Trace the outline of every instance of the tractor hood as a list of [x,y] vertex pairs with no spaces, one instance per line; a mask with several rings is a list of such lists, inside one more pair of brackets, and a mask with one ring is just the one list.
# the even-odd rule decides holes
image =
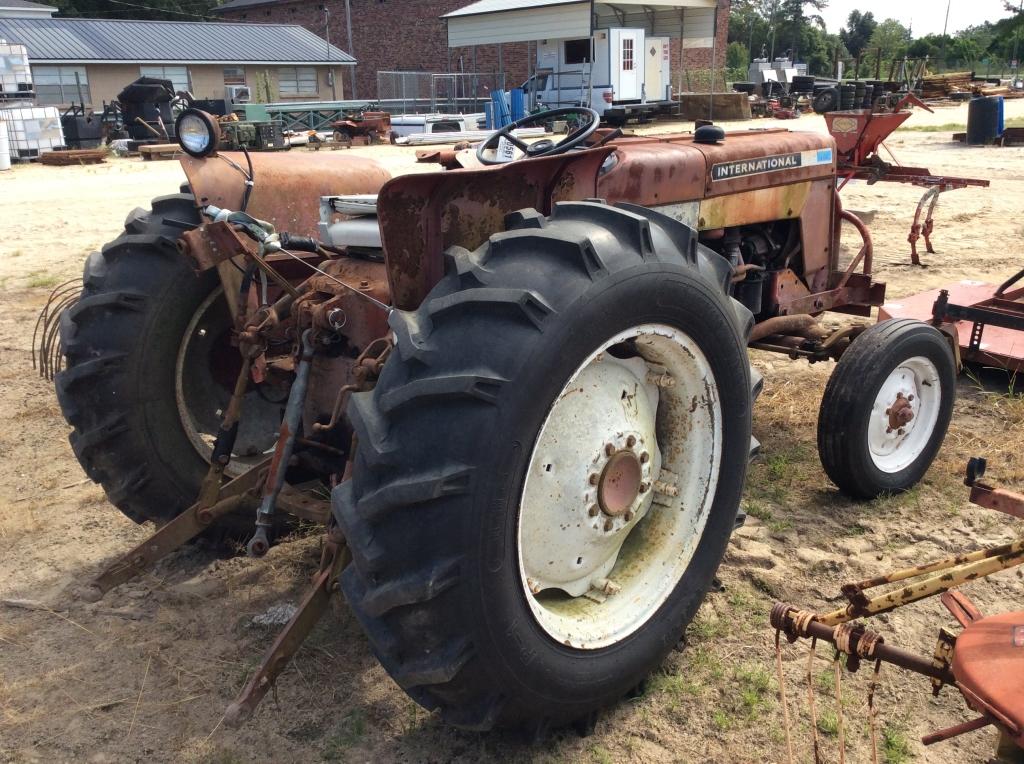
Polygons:
[[[305,236],[317,236],[320,216],[320,197],[334,195],[375,194],[391,179],[390,173],[375,161],[361,157],[337,155],[333,152],[316,153],[291,151],[278,153],[251,153],[255,180],[247,211],[255,217],[273,223],[278,230]],[[244,196],[246,159],[242,153],[227,152],[204,159],[183,157],[181,163],[198,204],[215,206],[232,210],[240,210]]]

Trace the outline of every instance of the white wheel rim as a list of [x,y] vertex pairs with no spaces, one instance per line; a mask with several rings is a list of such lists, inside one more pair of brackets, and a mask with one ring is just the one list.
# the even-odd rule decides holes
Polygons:
[[[523,489],[517,531],[520,578],[526,598],[537,623],[557,642],[579,649],[597,649],[620,641],[643,626],[668,598],[686,572],[706,526],[718,481],[722,444],[722,424],[718,389],[708,360],[687,334],[666,325],[647,324],[622,332],[604,343],[581,364],[551,406],[534,446]],[[608,350],[629,342],[641,356],[623,359]]]
[[868,431],[868,445],[872,461],[877,468],[886,473],[898,473],[913,464],[928,448],[938,421],[943,392],[938,371],[933,362],[921,355],[904,361],[893,370],[883,383],[877,394],[870,412]]

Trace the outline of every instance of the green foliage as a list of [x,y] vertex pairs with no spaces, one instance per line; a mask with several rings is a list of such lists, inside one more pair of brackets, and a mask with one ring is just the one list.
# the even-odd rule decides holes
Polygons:
[[209,11],[220,4],[217,0],[51,0],[50,4],[58,7],[60,16],[75,16],[96,18],[196,21],[216,19]]
[[748,65],[750,61],[750,56],[749,51],[746,46],[739,42],[733,41],[728,46],[726,56],[727,67],[731,69],[745,69]]
[[849,15],[846,27],[839,34],[851,57],[858,58],[867,46],[878,25],[871,12],[863,13],[855,9]]

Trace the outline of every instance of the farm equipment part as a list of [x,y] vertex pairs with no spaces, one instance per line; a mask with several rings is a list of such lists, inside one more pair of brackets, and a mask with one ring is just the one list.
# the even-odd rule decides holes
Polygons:
[[974,281],[962,281],[942,288],[921,293],[881,307],[878,312],[880,320],[896,318],[917,318],[931,322],[943,332],[957,340],[960,358],[965,362],[1017,372],[1024,370],[1024,285],[1017,286],[1024,278],[1024,269],[998,286]]
[[[992,725],[1000,731],[1000,740],[995,760],[1016,764],[1024,759],[1024,610],[985,617],[957,587],[1024,564],[1024,540],[1003,545],[962,554],[843,586],[842,593],[849,603],[833,612],[820,614],[780,602],[773,607],[770,621],[776,632],[776,662],[784,714],[789,761],[794,760],[782,658],[781,635],[792,643],[802,639],[811,639],[807,673],[811,728],[816,731],[812,671],[818,640],[833,645],[840,759],[845,755],[841,693],[841,661],[845,657],[847,670],[854,674],[865,660],[874,664],[867,706],[875,761],[878,757],[876,692],[883,662],[930,678],[935,696],[947,685],[958,688],[969,708],[981,714],[978,718],[922,737],[926,747]],[[856,619],[883,614],[936,595],[964,629],[958,636],[941,627],[933,656],[923,657],[888,643],[882,633],[874,631]],[[982,483],[987,461],[972,457],[967,466],[965,484],[971,489],[970,502],[1024,520],[1024,495]],[[902,587],[871,596],[866,592],[897,582]],[[820,760],[819,742],[815,731],[815,759]]]
[[[366,158],[218,154],[216,119],[189,109],[177,121],[188,188],[129,215],[124,234],[88,258],[80,300],[61,289],[40,324],[41,367],[53,373],[75,452],[86,471],[129,518],[163,525],[152,539],[108,566],[86,593],[93,600],[213,525],[247,536],[250,555],[263,556],[289,514],[325,523],[324,555],[313,588],[230,712],[233,723],[246,719],[340,586],[384,668],[412,698],[461,728],[592,726],[598,711],[633,690],[679,640],[712,582],[737,519],[746,467],[757,446],[751,435],[751,409],[762,383],[747,359],[747,344],[813,362],[838,359],[818,417],[819,450],[826,471],[841,489],[860,499],[908,489],[926,472],[943,440],[953,405],[956,367],[947,337],[925,322],[900,320],[828,331],[817,320],[827,310],[868,317],[884,300],[885,287],[871,277],[872,243],[866,227],[839,204],[833,139],[778,129],[727,134],[712,124],[689,134],[643,138],[600,129],[597,112],[574,107],[519,120],[459,157],[462,168],[392,177]],[[555,117],[576,125],[562,141],[525,142],[513,131]],[[862,238],[861,252],[846,268],[838,263],[841,220],[852,222]]]
[[908,240],[911,246],[911,257],[913,265],[922,265],[916,244],[923,236],[927,253],[935,253],[930,237],[934,229],[934,214],[940,194],[950,190],[972,187],[989,187],[989,180],[935,175],[925,168],[911,167],[886,162],[877,154],[886,139],[913,114],[906,106],[915,105],[933,111],[911,92],[890,107],[882,106],[880,110],[858,109],[846,111],[831,111],[824,115],[829,132],[835,138],[838,155],[838,176],[841,180],[840,191],[850,180],[866,180],[870,185],[880,181],[912,184],[927,189],[918,204]]
[[381,143],[394,143],[394,137],[391,124],[391,116],[388,112],[365,111],[358,114],[332,123],[333,137],[334,142],[339,144],[356,145],[375,145]]

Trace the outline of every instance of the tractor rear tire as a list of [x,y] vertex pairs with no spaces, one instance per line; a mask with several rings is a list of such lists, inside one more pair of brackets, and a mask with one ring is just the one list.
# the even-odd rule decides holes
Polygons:
[[[465,729],[519,728],[537,736],[550,727],[592,723],[599,711],[634,690],[678,642],[710,587],[734,526],[751,448],[752,376],[745,348],[752,314],[728,296],[729,268],[725,259],[698,245],[694,231],[649,209],[563,202],[548,219],[529,209],[509,216],[508,228],[472,253],[456,247],[447,253],[447,273],[416,311],[391,314],[397,344],[374,391],[353,395],[348,410],[359,443],[352,478],[334,490],[331,504],[354,560],[342,574],[343,591],[385,670],[417,703],[439,712],[445,722]],[[544,546],[561,567],[588,565],[583,553],[564,549],[563,539],[587,538],[596,546],[622,529],[629,535],[600,572],[624,587],[596,606],[602,594],[546,590],[526,573]],[[704,376],[677,373],[678,386],[661,380],[656,443],[600,427],[649,400],[651,350],[660,341],[665,367],[706,364]],[[608,498],[620,484],[604,477],[614,460],[668,479],[667,464],[678,470],[679,501],[665,499],[673,490],[654,480],[654,498],[673,506],[635,516]],[[591,370],[639,364],[639,382],[608,389],[607,405],[588,406],[575,418],[555,415],[600,387],[579,381]],[[573,476],[583,471],[571,497],[532,481]],[[649,478],[638,473],[625,501],[643,502]],[[666,535],[661,532],[684,511],[695,513],[693,525]],[[529,501],[535,484],[555,499]],[[529,519],[541,518],[544,534],[530,533]],[[679,356],[667,336],[689,345]],[[638,571],[654,576],[645,592]],[[562,610],[566,597],[578,611]]]
[[[859,500],[871,500],[883,494],[895,494],[909,490],[920,481],[936,457],[947,432],[955,400],[957,371],[953,353],[945,336],[929,324],[911,319],[894,319],[875,324],[857,338],[840,359],[827,384],[819,412],[817,438],[820,458],[827,475],[846,495]],[[913,416],[905,423],[898,417],[902,408]]]
[[[136,522],[166,523],[195,502],[208,466],[208,456],[200,452],[205,433],[215,432],[217,410],[226,406],[237,370],[212,368],[209,361],[237,356],[223,339],[231,325],[216,269],[197,275],[175,246],[180,234],[200,222],[193,196],[183,193],[153,199],[152,210],[137,209],[128,216],[123,234],[86,259],[81,299],[61,316],[60,335],[67,368],[56,377],[57,396],[65,418],[72,425],[71,446],[89,478],[102,485],[111,503]],[[270,404],[248,402],[260,396],[256,390],[247,396],[244,420],[255,410],[267,416],[259,421],[260,431],[276,426],[273,412],[262,409]],[[240,434],[240,445],[257,442]]]

